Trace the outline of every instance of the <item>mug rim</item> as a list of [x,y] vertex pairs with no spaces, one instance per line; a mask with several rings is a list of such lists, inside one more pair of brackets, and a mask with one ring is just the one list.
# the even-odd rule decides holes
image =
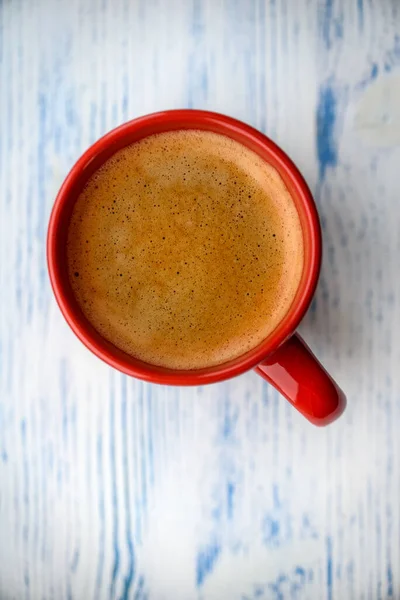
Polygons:
[[[50,216],[47,239],[47,264],[52,288],[59,307],[66,321],[83,344],[103,361],[125,374],[153,383],[180,385],[200,385],[224,380],[238,375],[256,366],[264,360],[292,335],[309,307],[318,281],[322,254],[322,240],[320,223],[315,203],[304,177],[286,153],[269,138],[254,128],[234,118],[214,112],[191,109],[178,109],[154,113],[131,120],[113,129],[101,137],[86,150],[71,168],[56,197]],[[305,256],[301,281],[293,303],[282,320],[261,344],[235,359],[220,365],[194,370],[182,370],[168,369],[140,361],[120,350],[94,330],[79,308],[73,304],[66,291],[70,285],[66,265],[61,264],[57,247],[60,227],[65,221],[63,209],[79,187],[82,188],[90,176],[87,170],[98,160],[94,172],[115,152],[135,141],[157,133],[182,129],[208,130],[231,137],[253,150],[276,168],[287,186],[301,217]]]

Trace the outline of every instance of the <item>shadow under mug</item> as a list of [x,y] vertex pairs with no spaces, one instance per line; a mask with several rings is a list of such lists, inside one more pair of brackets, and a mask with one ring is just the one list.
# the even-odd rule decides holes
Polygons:
[[[47,243],[47,256],[50,279],[57,302],[66,320],[79,339],[97,356],[113,367],[124,373],[153,383],[176,385],[201,385],[225,380],[251,369],[268,381],[297,409],[310,421],[316,425],[326,425],[341,415],[347,403],[344,394],[295,331],[311,302],[319,276],[321,257],[321,230],[315,204],[305,181],[295,165],[281,149],[262,133],[239,121],[220,114],[196,110],[172,110],[140,117],[112,130],[91,146],[71,169],[56,198],[49,223]],[[190,371],[167,369],[143,362],[123,352],[101,336],[87,320],[78,306],[69,282],[66,254],[67,232],[74,204],[85,184],[95,171],[118,150],[152,134],[183,129],[207,130],[230,137],[255,152],[279,172],[295,203],[301,222],[304,244],[304,268],[298,289],[290,309],[274,331],[258,346],[235,359],[220,365]]]

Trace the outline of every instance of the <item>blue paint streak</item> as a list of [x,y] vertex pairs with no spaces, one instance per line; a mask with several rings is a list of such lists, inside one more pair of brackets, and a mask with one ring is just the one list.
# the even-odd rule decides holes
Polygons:
[[211,574],[215,567],[218,558],[221,552],[221,548],[220,544],[216,543],[212,543],[206,547],[199,552],[197,557],[196,572],[196,583],[199,588],[204,584],[205,579]]
[[[376,520],[376,526],[375,524],[376,530],[376,556],[377,564],[379,564],[380,557],[382,556],[382,537],[381,518],[380,513],[381,512],[377,513],[375,518]],[[381,581],[378,582],[377,596],[377,600],[381,599],[381,590],[380,592]]]
[[[285,584],[285,589],[289,581],[288,576],[284,574],[278,576],[275,582],[268,583],[268,588],[272,591],[274,600],[285,600],[285,592],[282,588]],[[267,596],[268,599],[271,596]]]
[[391,564],[390,563],[387,567],[387,590],[388,598],[393,598],[393,592],[394,594],[393,585],[393,573]]
[[[258,584],[257,583],[254,587],[253,594],[252,598],[255,599],[264,597],[265,599],[264,591],[265,593],[265,586]],[[242,599],[243,600],[249,600],[251,599],[247,596],[243,596]]]
[[335,36],[336,40],[344,38],[343,37],[343,19],[341,19],[335,21],[335,27],[334,32],[335,30]]
[[235,62],[242,62],[246,78],[244,84],[247,90],[246,99],[246,113],[252,124],[257,124],[257,109],[258,87],[260,82],[256,70],[255,58],[257,54],[257,44],[258,40],[257,29],[258,23],[256,19],[256,5],[255,0],[247,0],[247,2],[231,3],[232,5],[229,16],[229,27],[231,31],[231,36],[241,40],[240,45],[235,48],[236,59]]
[[112,494],[113,516],[113,535],[114,561],[110,586],[110,599],[113,599],[115,595],[115,589],[120,563],[120,554],[118,538],[119,512],[116,473],[116,463],[115,448],[116,444],[115,409],[115,392],[114,387],[115,375],[111,374],[110,391],[110,457],[112,481]]
[[[32,226],[33,221],[32,214],[32,209],[35,203],[34,200],[34,196],[32,187],[32,183],[30,180],[28,187],[26,199],[26,214],[28,226],[27,229],[27,241],[26,248],[28,256],[32,256],[32,246],[33,248],[32,239],[33,235]],[[31,323],[33,314],[34,298],[34,294],[30,293],[28,294],[27,315],[27,319],[28,323]],[[26,261],[25,273],[24,277],[26,282],[30,281],[31,275],[31,261]]]
[[147,600],[147,595],[144,590],[144,580],[143,576],[139,576],[138,582],[134,597],[134,600]]
[[93,142],[96,138],[96,126],[98,110],[98,107],[96,102],[92,102],[90,106],[90,115],[89,119],[90,125],[90,141]]
[[[42,260],[40,260],[38,267],[39,281],[40,283],[38,297],[38,304],[47,316],[47,306],[49,302],[47,273],[44,244],[45,234],[47,225],[46,210],[46,147],[48,139],[47,131],[48,113],[48,100],[45,92],[40,92],[38,96],[38,143],[37,200],[38,204],[37,213],[37,221],[35,225],[35,234],[41,245],[41,252]],[[47,90],[47,80],[43,71],[40,76],[40,90]]]
[[[13,121],[14,106],[13,97],[13,93],[7,93],[7,100],[6,113],[8,116],[8,126],[6,130],[6,134],[3,134],[3,140],[7,139],[7,143],[3,142],[7,153],[7,149],[11,155],[13,148],[14,141],[12,135],[13,129],[12,125]],[[11,60],[9,66],[7,77],[7,82],[9,89],[13,89],[12,87],[13,83],[14,75],[11,63]],[[9,187],[7,197],[7,205],[9,205],[12,197],[11,192]]]
[[379,68],[377,64],[378,63],[372,63],[370,70],[370,71],[367,76],[363,79],[361,81],[358,87],[362,88],[361,89],[366,87],[372,83],[373,81],[377,79],[379,72]]
[[134,580],[135,568],[135,562],[133,540],[131,525],[131,515],[130,506],[131,508],[128,462],[128,443],[127,426],[128,422],[127,407],[127,388],[126,377],[122,377],[122,395],[121,415],[121,426],[123,446],[123,462],[125,494],[124,493],[126,524],[126,542],[128,550],[128,569],[124,579],[124,587],[122,596],[122,600],[128,600],[130,596],[130,591]]
[[123,90],[122,95],[122,110],[123,120],[126,121],[128,117],[129,94],[128,90],[129,90],[127,73],[126,75],[126,72],[123,77],[122,86]]
[[279,520],[275,519],[268,515],[264,519],[262,528],[263,532],[263,541],[266,546],[273,546],[275,547],[279,545],[280,527]]
[[67,363],[66,359],[62,359],[60,362],[59,383],[61,399],[62,415],[62,425],[63,437],[65,443],[68,437],[68,414],[67,410],[68,390],[68,384]]
[[293,581],[291,583],[290,589],[291,593],[291,597],[294,598],[298,597],[299,592],[303,589],[306,582],[306,572],[304,568],[300,566],[297,566],[294,571]]
[[391,72],[394,68],[398,67],[400,60],[400,35],[396,34],[394,37],[394,44],[392,49],[387,53],[384,67],[386,72]]
[[[273,101],[273,114],[276,115],[278,110],[278,95],[276,90],[278,90],[277,77],[277,73],[280,71],[277,68],[277,50],[279,47],[277,41],[277,14],[275,0],[274,0],[269,3],[269,20],[273,25],[270,30],[269,35],[269,49],[270,60],[271,80],[272,90],[270,91]],[[277,135],[276,126],[272,119],[269,127],[267,133],[273,137]]]
[[215,521],[217,523],[221,521],[222,515],[222,511],[220,506],[218,506],[211,511],[211,516],[214,522]]
[[332,19],[333,9],[333,0],[326,0],[325,5],[320,7],[321,13],[321,17],[320,22],[322,39],[327,49],[329,50],[331,46],[330,32],[330,28]]
[[22,255],[22,251],[21,244],[18,244],[17,248],[17,252],[15,264],[15,269],[17,277],[16,288],[16,305],[20,311],[22,307],[22,291],[24,286],[21,280],[22,279],[21,275]]
[[364,19],[363,10],[364,12],[363,1],[364,0],[357,0],[358,17],[359,25],[360,29],[363,29]]
[[[28,453],[27,440],[27,427],[26,418],[22,419],[20,424],[21,430],[21,437],[23,452],[23,500],[26,507],[25,511],[25,515],[29,514],[28,506],[29,508],[29,470],[27,458]],[[25,543],[25,549],[29,548],[29,519],[27,519],[22,528],[23,535],[23,539]],[[29,571],[28,573],[29,566],[28,562],[24,575],[24,579],[26,590],[25,598],[29,598],[30,594]]]
[[[45,148],[46,140],[45,136],[47,117],[47,100],[44,93],[40,93],[38,99],[38,108],[39,112],[38,117],[39,124],[38,155],[38,197],[41,208],[44,208],[45,200]],[[37,231],[37,236],[41,241],[43,238],[45,221],[40,218],[44,215],[39,211],[36,233]],[[44,82],[42,80],[40,87],[41,89],[45,88]]]
[[201,0],[193,0],[192,27],[192,35],[196,38],[201,37],[204,31],[204,25],[202,21],[202,4]]
[[100,522],[98,556],[98,562],[96,580],[96,597],[100,597],[101,593],[103,570],[104,572],[104,557],[105,535],[105,514],[104,491],[103,466],[102,456],[103,452],[103,445],[102,436],[98,434],[97,443],[97,471],[99,486],[99,493],[98,506]]
[[[260,104],[260,113],[258,116],[258,125],[262,132],[266,132],[266,119],[267,121],[266,108],[267,104],[266,97],[266,53],[263,52],[258,53],[260,64],[260,69],[257,74]],[[264,0],[259,0],[258,5],[258,10],[259,18],[258,22],[259,32],[259,39],[264,41],[266,34],[265,30],[266,8],[266,4]]]
[[[141,464],[142,492],[142,498],[141,496],[142,504],[142,510],[144,510],[147,505],[147,470],[146,457],[147,451],[145,435],[144,427],[141,427],[140,441],[141,449],[141,457],[142,455]],[[142,384],[140,387],[139,410],[141,417],[141,424],[144,420],[143,417],[144,413],[143,386]]]
[[[149,481],[151,486],[155,485],[154,484],[154,455],[153,432],[153,410],[152,389],[150,385],[147,385],[147,406],[148,416],[147,420],[148,426],[148,453],[147,451],[148,461]],[[181,419],[177,419],[179,423]],[[145,386],[141,383],[140,385]]]
[[202,4],[201,0],[194,0],[193,7],[191,29],[191,35],[194,47],[188,61],[188,108],[194,108],[200,105],[204,105],[206,100],[209,85],[207,67],[205,59],[205,54],[203,46],[205,25],[202,10]]
[[229,389],[227,386],[227,396],[226,400],[224,404],[224,413],[223,418],[222,429],[221,433],[224,440],[227,440],[233,436],[236,426],[238,418],[238,414],[237,410],[233,411],[232,406],[229,400]]
[[[3,42],[4,38],[4,31],[3,22],[3,18],[1,18],[0,21],[0,41],[1,39],[2,43],[0,43],[0,65],[4,64],[3,63],[4,54],[3,51],[3,46],[5,49],[6,44]],[[8,95],[11,96],[11,94]],[[5,60],[4,63],[5,65]]]
[[75,573],[77,569],[79,562],[80,554],[78,549],[76,549],[73,556],[70,567],[72,573]]
[[335,167],[338,161],[337,148],[335,137],[335,132],[337,105],[337,100],[335,94],[331,85],[328,83],[320,88],[317,112],[317,155],[319,166],[319,176],[321,181],[323,180],[328,167]]
[[303,539],[311,538],[312,539],[318,539],[318,534],[314,526],[312,525],[308,515],[304,514],[302,518],[302,525],[300,534]]
[[262,386],[262,401],[264,408],[269,408],[271,401],[272,386],[270,386],[270,384],[265,381],[263,381]]
[[24,457],[24,466],[23,470],[24,476],[24,492],[23,496],[26,506],[30,505],[29,504],[29,498],[28,494],[29,484],[29,474],[27,460],[26,461],[27,453],[27,448],[26,425],[26,420],[25,418],[21,420],[20,428],[21,426],[21,435],[22,445]]
[[105,132],[107,128],[106,105],[107,107],[107,85],[105,81],[101,83],[100,94],[100,105],[101,107],[100,112],[101,134],[103,135]]
[[328,600],[332,600],[333,596],[332,594],[333,578],[333,569],[332,546],[332,539],[329,535],[326,540],[326,551],[327,555],[326,559],[327,581],[327,594]]
[[[136,538],[136,541],[139,545],[141,542],[142,526],[141,522],[142,510],[142,506],[140,502],[140,493],[135,491],[134,496],[135,494],[134,507],[135,525],[134,529]],[[139,418],[138,414],[139,410],[137,401],[132,406],[132,431],[138,431],[139,423]]]
[[273,503],[275,508],[279,508],[282,507],[282,503],[279,498],[279,488],[277,484],[273,484],[272,492],[273,494]]
[[[42,538],[42,542],[40,550],[40,556],[43,563],[45,563],[47,558],[47,519],[43,519],[41,530]],[[47,477],[42,477],[42,487],[41,492],[43,499],[43,514],[45,514],[48,509],[47,492]],[[42,472],[47,473],[47,457],[48,451],[47,444],[42,446],[41,455],[41,462]],[[41,424],[41,428],[42,426],[44,431],[46,426],[44,423],[44,418],[42,412]]]
[[228,519],[232,519],[233,517],[234,506],[235,484],[231,482],[228,482],[226,486],[227,511],[227,515]]

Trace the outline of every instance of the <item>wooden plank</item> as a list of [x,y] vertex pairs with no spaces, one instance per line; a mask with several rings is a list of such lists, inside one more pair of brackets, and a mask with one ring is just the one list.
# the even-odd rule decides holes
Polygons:
[[[398,169],[400,154],[400,7],[397,0],[320,1],[258,0],[137,0],[0,1],[0,283],[0,599],[87,599],[118,598],[139,600],[238,599],[400,599],[400,443],[396,428],[400,422],[400,306]],[[107,130],[131,118],[157,110],[187,106],[220,111],[249,122],[275,139],[299,165],[315,194],[322,219],[325,248],[322,276],[314,302],[300,330],[348,394],[349,406],[341,421],[324,430],[313,428],[252,372],[235,380],[205,388],[180,389],[152,386],[118,375],[87,352],[67,328],[52,298],[45,265],[45,233],[53,199],[66,173],[85,148]]]

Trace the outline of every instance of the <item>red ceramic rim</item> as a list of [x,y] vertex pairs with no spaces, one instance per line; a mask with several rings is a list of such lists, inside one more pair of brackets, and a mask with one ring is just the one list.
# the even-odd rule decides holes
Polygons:
[[[321,260],[321,233],[319,220],[314,201],[305,180],[289,157],[271,140],[255,129],[237,120],[217,113],[195,110],[173,110],[147,115],[123,124],[102,137],[85,152],[69,172],[57,196],[50,218],[47,241],[47,257],[50,279],[57,302],[66,320],[79,339],[97,356],[113,367],[126,374],[154,383],[182,385],[197,385],[221,381],[238,375],[256,366],[294,332],[310,304],[318,279]],[[166,369],[137,360],[118,349],[99,335],[85,318],[73,297],[67,275],[64,238],[73,204],[85,183],[94,171],[115,152],[127,145],[152,134],[179,129],[195,129],[213,131],[230,137],[247,146],[276,168],[285,182],[297,206],[302,226],[305,251],[305,259],[302,277],[298,291],[289,311],[279,325],[259,346],[236,359],[218,366],[199,370],[185,371]]]

